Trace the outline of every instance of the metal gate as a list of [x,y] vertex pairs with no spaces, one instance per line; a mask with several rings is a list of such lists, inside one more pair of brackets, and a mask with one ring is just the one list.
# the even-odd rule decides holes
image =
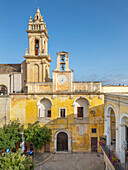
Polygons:
[[57,151],[68,151],[68,137],[66,133],[62,132],[60,132],[57,136]]

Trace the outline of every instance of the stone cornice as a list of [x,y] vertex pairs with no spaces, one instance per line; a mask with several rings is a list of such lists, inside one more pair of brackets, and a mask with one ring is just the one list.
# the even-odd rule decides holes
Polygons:
[[23,56],[24,58],[29,59],[37,59],[35,60],[41,59],[45,59],[49,62],[53,61],[50,59],[49,58],[47,55],[37,55],[39,56],[32,55],[28,55],[30,54]]
[[61,93],[55,92],[46,92],[42,93],[40,92],[38,93],[11,93],[8,95],[104,95],[102,93],[88,92],[59,92]]
[[44,32],[47,38],[49,38],[49,35],[48,37],[47,33],[45,29],[41,30],[26,30],[27,33],[40,33]]

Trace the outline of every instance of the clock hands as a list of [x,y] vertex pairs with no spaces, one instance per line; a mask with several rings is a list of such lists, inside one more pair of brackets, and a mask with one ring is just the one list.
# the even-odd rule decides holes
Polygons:
[[63,82],[63,79],[60,81]]
[[62,85],[63,84],[66,82],[66,77],[63,75],[59,77],[59,81]]

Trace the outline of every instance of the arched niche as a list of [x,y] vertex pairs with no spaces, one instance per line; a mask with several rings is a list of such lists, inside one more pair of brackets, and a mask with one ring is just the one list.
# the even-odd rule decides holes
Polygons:
[[52,103],[50,99],[43,97],[45,98],[42,98],[39,100],[37,104],[38,108],[38,117],[51,117],[51,109]]
[[73,104],[74,108],[74,116],[79,118],[80,117],[89,117],[89,109],[90,103],[88,99],[84,97],[77,97],[79,98],[75,99]]

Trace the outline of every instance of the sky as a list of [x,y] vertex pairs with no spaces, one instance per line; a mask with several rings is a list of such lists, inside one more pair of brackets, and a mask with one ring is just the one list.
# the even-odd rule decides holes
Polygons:
[[42,14],[48,30],[49,40],[49,52],[51,56],[52,61],[50,67],[50,77],[52,77],[52,70],[56,68],[57,57],[56,53],[61,51],[65,51],[69,52],[70,68],[74,70],[74,81],[103,81],[103,84],[115,84],[128,85],[128,0],[10,0],[0,0],[0,63],[20,63],[24,60],[25,48],[28,48],[28,39],[26,31],[28,28],[28,22],[30,16],[34,17],[38,6]]

